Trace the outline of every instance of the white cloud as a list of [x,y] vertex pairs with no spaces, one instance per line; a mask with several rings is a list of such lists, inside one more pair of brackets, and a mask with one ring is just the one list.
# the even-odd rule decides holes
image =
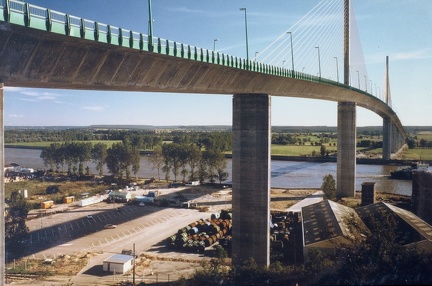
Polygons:
[[385,60],[386,56],[389,56],[390,61],[393,62],[397,61],[414,60],[418,60],[431,59],[432,57],[432,49],[422,49],[418,50],[403,52],[388,54],[382,53],[378,53],[372,56],[370,56],[366,64],[380,64],[385,65]]
[[407,52],[396,53],[391,56],[393,58],[396,60],[404,60],[421,59],[425,59],[432,58],[432,50],[430,49],[421,49],[423,50],[419,50]]
[[37,102],[37,100],[32,98],[20,98],[21,102],[22,101]]
[[15,87],[5,86],[4,89],[5,91],[12,92],[19,92],[26,89],[18,87]]
[[39,100],[53,100],[57,99],[60,95],[56,93],[46,92],[28,91],[22,91],[21,94],[29,96],[34,97]]
[[23,115],[12,114],[11,115],[7,115],[8,117],[17,118],[21,118],[25,116]]
[[106,108],[103,106],[94,105],[90,106],[83,106],[82,109],[90,110],[92,111],[96,111],[98,112],[103,110]]

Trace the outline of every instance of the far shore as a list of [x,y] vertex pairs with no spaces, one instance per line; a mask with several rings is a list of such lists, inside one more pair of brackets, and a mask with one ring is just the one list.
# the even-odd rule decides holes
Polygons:
[[[310,162],[332,162],[336,163],[338,159],[334,156],[313,157],[311,156],[299,156],[277,155],[271,155],[271,160],[289,161]],[[394,159],[386,160],[379,158],[357,158],[356,161],[357,164],[372,165],[387,165],[404,166],[408,166],[417,161],[418,160],[398,159]],[[44,148],[40,146],[26,146],[10,144],[4,144],[4,148],[29,149],[41,150]],[[143,155],[147,155],[151,156],[153,153],[153,151],[141,151],[140,154]],[[232,154],[225,154],[225,158],[232,159]],[[425,163],[432,164],[432,160],[421,160]]]

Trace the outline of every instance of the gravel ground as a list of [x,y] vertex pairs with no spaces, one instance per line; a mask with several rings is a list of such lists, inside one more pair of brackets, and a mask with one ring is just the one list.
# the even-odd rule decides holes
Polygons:
[[[133,206],[126,209],[130,218],[127,222],[123,222],[114,230],[103,229],[70,241],[66,244],[56,245],[34,254],[38,256],[48,253],[60,253],[82,258],[87,264],[81,269],[77,275],[69,275],[61,274],[61,269],[52,269],[59,274],[36,280],[18,280],[9,285],[45,285],[49,286],[64,285],[117,285],[120,281],[133,280],[132,272],[126,275],[115,275],[102,271],[102,261],[114,253],[120,253],[123,248],[136,244],[136,253],[141,257],[137,262],[137,266],[135,274],[135,282],[143,281],[147,284],[177,280],[181,277],[187,277],[200,268],[203,261],[208,261],[214,257],[214,252],[211,247],[206,249],[205,254],[191,253],[180,253],[167,250],[164,246],[163,241],[179,229],[201,218],[209,218],[212,214],[231,207],[231,188],[219,189],[199,186],[189,188],[183,187],[167,189],[159,189],[158,199],[176,200],[179,196],[192,202],[197,203],[199,208],[206,211],[173,208],[143,207]],[[300,190],[272,189],[271,198],[271,210],[282,211],[316,191],[316,189]],[[98,216],[100,212],[112,213],[105,209],[92,206],[91,210]],[[60,219],[70,213],[60,213],[52,216]],[[142,195],[141,191],[133,191],[134,195]],[[89,212],[91,207],[87,207],[88,212],[83,212],[83,217]],[[112,241],[103,237],[114,237]],[[107,208],[105,203],[102,207]],[[99,240],[100,244],[94,243]]]

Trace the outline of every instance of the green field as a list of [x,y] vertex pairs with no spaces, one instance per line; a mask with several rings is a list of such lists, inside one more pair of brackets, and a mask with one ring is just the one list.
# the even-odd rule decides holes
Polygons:
[[[311,156],[312,152],[315,151],[319,156],[320,152],[320,146],[302,145],[278,145],[272,144],[271,149],[271,154],[273,155],[290,156]],[[337,147],[333,146],[330,147],[326,146],[326,150],[330,151],[329,152],[329,153],[336,152]]]
[[423,139],[427,141],[432,141],[432,132],[430,131],[422,131],[418,132],[414,135],[416,136],[418,140]]
[[404,155],[405,159],[418,160],[418,161],[427,160],[432,160],[432,149],[430,148],[417,148],[413,149],[408,149]]

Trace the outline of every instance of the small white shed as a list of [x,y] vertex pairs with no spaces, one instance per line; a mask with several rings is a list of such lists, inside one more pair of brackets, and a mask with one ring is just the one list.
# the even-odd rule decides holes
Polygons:
[[122,274],[126,273],[133,268],[133,256],[129,255],[119,254],[114,254],[108,258],[103,261],[103,271],[110,272],[114,272],[117,274]]

